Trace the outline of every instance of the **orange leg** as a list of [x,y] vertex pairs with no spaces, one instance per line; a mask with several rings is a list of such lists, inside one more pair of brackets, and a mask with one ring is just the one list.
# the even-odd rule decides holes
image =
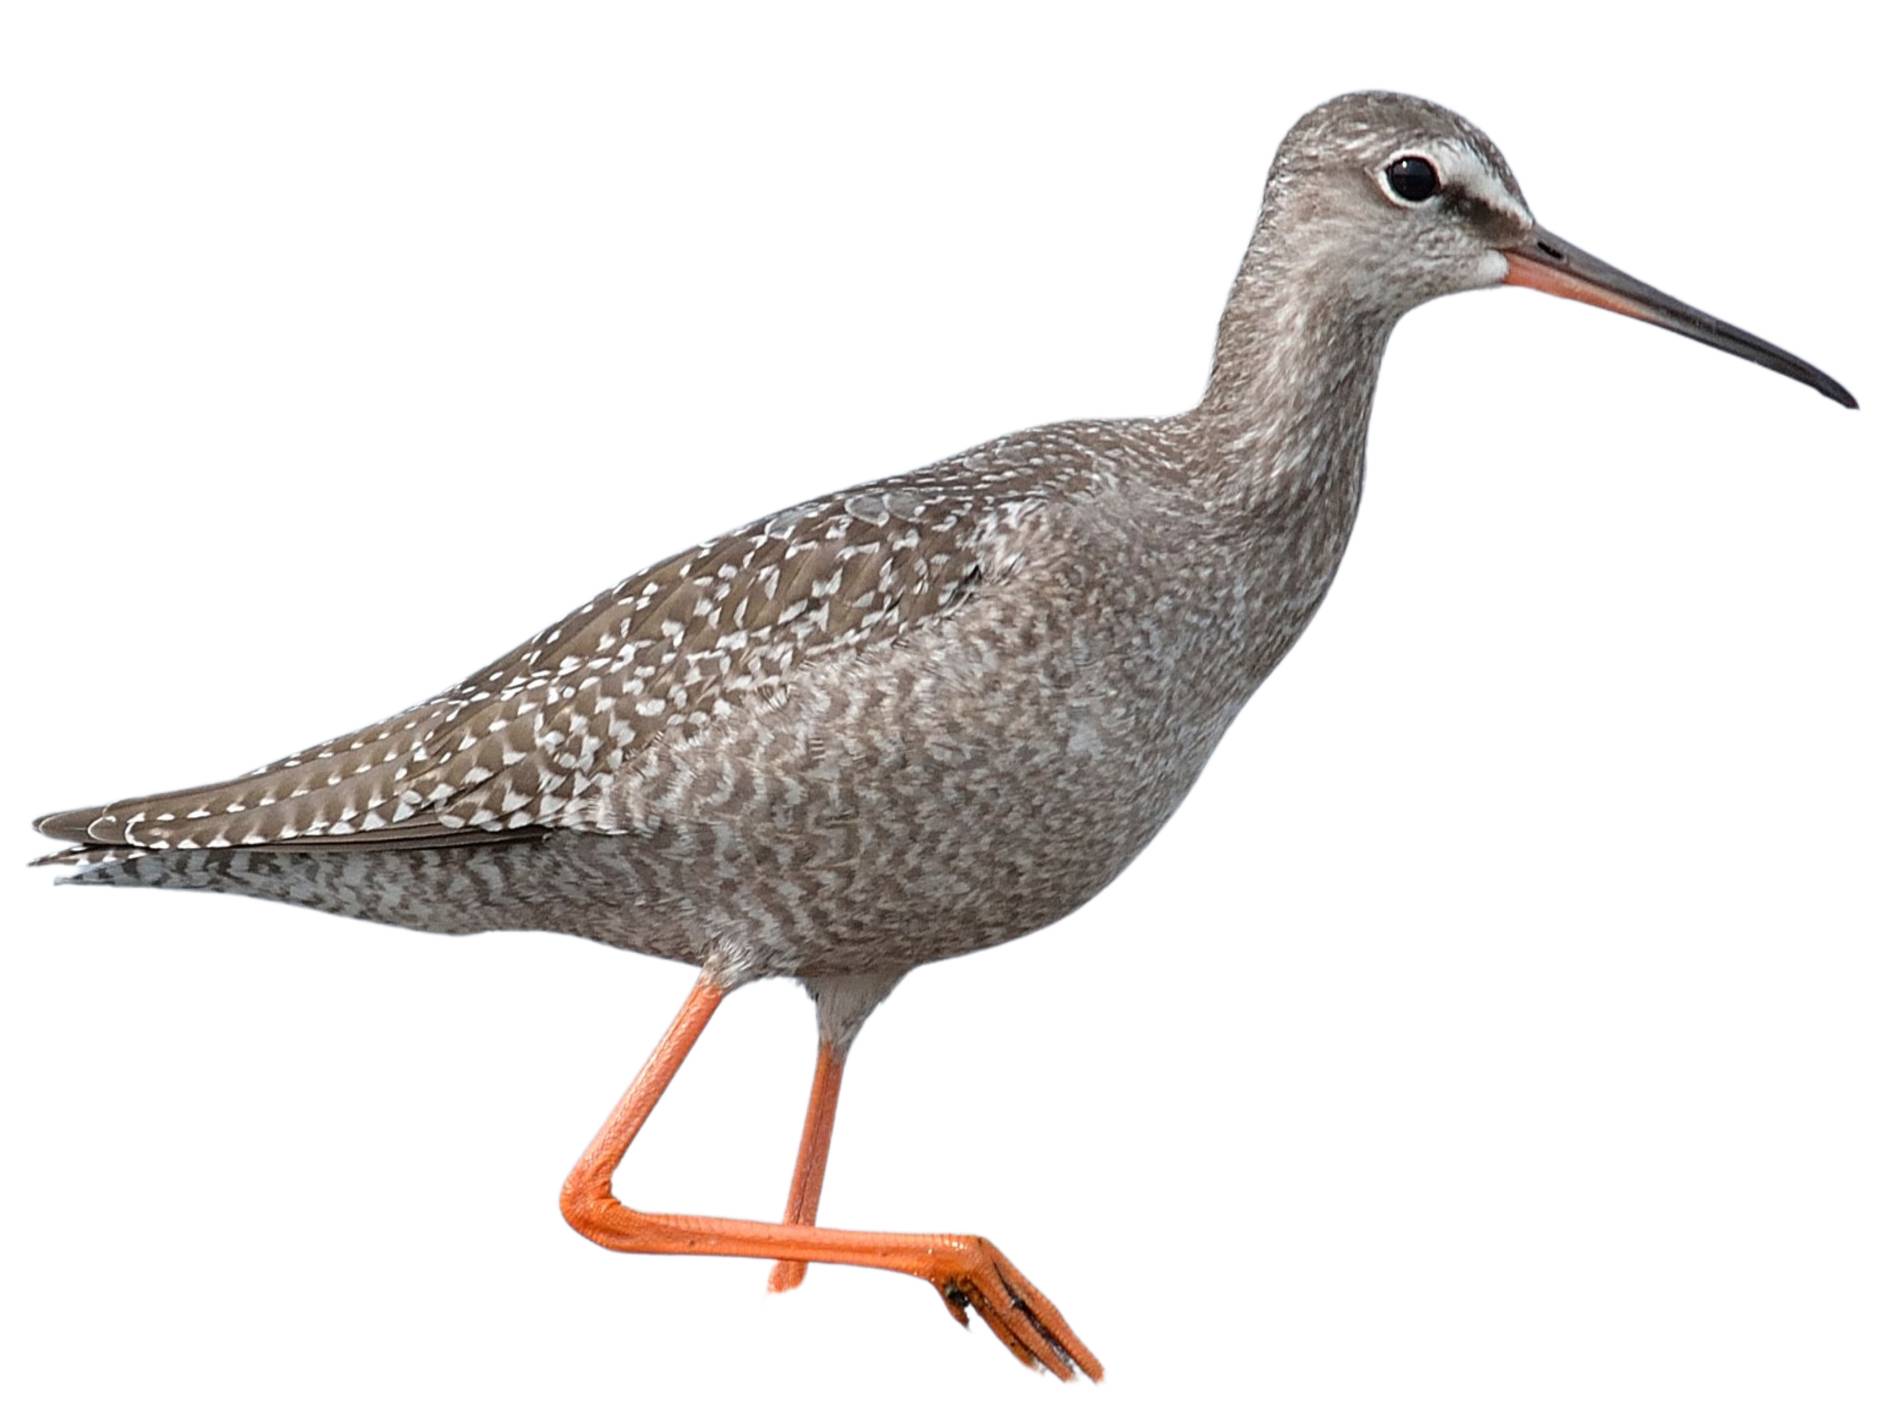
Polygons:
[[[844,1051],[823,1039],[819,1046],[813,1083],[784,1221],[788,1225],[811,1226],[815,1224],[833,1129],[844,1062]],[[779,1293],[797,1287],[804,1279],[807,1267],[805,1261],[780,1260],[770,1273],[769,1289]]]
[[1098,1381],[1102,1366],[1073,1333],[1058,1311],[989,1241],[970,1235],[860,1232],[633,1210],[615,1199],[611,1182],[623,1156],[722,999],[724,990],[704,973],[656,1049],[564,1183],[560,1205],[566,1219],[581,1235],[608,1249],[642,1253],[727,1255],[788,1261],[841,1263],[907,1273],[933,1284],[960,1325],[972,1308],[1024,1365],[1041,1365],[1066,1381],[1078,1370]]

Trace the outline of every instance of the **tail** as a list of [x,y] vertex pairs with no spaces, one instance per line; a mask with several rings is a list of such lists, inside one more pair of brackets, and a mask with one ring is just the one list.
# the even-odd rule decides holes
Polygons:
[[[242,850],[131,851],[107,848],[79,848],[45,857],[43,863],[78,868],[58,885],[138,887],[215,892],[302,906],[337,915],[437,933],[464,934],[509,926],[509,913],[488,886],[495,873],[504,875],[504,862],[481,862],[479,871],[465,870],[472,858],[468,853],[446,850],[381,853],[372,870],[361,871],[362,858],[332,853],[261,852]],[[501,856],[517,847],[494,847]]]
[[646,898],[614,857],[621,847],[613,839],[561,834],[529,840],[493,844],[482,850],[437,847],[367,853],[211,850],[116,853],[86,848],[54,854],[47,863],[77,868],[57,884],[201,891],[249,897],[430,933],[467,934],[496,930],[546,930],[633,946]]

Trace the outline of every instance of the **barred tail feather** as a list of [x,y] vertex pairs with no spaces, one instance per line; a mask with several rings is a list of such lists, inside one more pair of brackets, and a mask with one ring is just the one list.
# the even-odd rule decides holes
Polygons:
[[178,850],[142,851],[100,846],[78,847],[46,857],[43,864],[77,868],[57,884],[206,891],[262,899],[431,933],[466,934],[497,930],[527,930],[569,934],[648,953],[694,959],[700,953],[620,838],[577,833],[553,833],[533,838],[488,843],[479,851],[451,845],[380,851]]

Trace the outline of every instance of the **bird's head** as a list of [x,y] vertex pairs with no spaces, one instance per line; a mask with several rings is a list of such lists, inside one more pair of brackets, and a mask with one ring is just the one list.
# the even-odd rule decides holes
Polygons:
[[1268,180],[1260,243],[1276,266],[1271,278],[1338,298],[1344,309],[1390,320],[1439,295],[1505,284],[1530,287],[1654,324],[1785,374],[1852,408],[1856,401],[1833,379],[1791,354],[1672,298],[1581,251],[1538,225],[1505,159],[1484,133],[1448,109],[1418,98],[1366,91],[1333,99],[1300,118],[1282,142]]

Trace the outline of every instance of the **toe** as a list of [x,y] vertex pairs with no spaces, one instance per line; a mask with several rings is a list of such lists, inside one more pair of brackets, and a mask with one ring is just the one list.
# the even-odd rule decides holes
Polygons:
[[784,1260],[776,1263],[770,1272],[768,1286],[770,1292],[785,1292],[799,1287],[806,1275],[807,1266],[804,1261]]

